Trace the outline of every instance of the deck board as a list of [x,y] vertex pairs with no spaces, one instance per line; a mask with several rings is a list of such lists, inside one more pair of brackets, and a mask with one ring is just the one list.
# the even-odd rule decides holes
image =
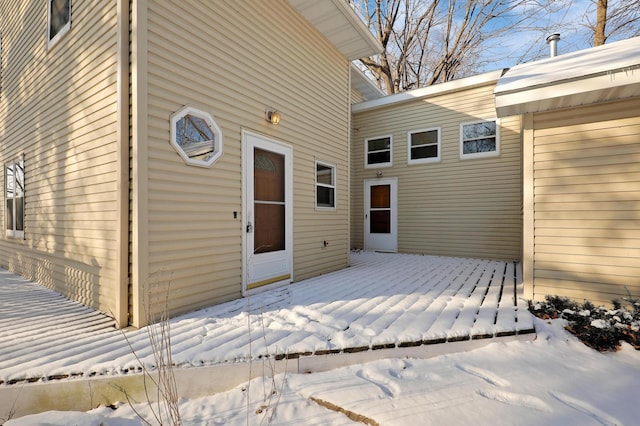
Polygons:
[[[171,321],[172,360],[181,367],[226,364],[270,357],[278,359],[317,355],[395,349],[534,332],[533,320],[522,297],[520,264],[488,260],[361,252],[352,254],[351,267],[336,272],[176,318]],[[123,332],[115,330],[112,318],[66,299],[57,293],[4,271],[0,272],[0,384],[66,377],[119,374],[138,370],[140,366],[132,351],[145,363],[154,364],[146,329]]]

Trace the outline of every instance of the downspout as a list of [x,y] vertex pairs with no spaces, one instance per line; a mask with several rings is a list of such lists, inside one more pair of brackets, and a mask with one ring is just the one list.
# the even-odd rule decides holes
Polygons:
[[123,328],[129,325],[129,198],[129,128],[130,124],[129,99],[129,0],[117,0],[117,113],[117,184],[117,239],[116,255],[117,269],[116,284],[118,288],[114,317],[117,328]]
[[350,266],[351,233],[351,189],[352,185],[351,178],[351,155],[352,133],[352,113],[351,109],[352,101],[352,71],[351,62],[347,60],[348,72],[348,95],[347,99],[348,103],[347,107],[348,115],[348,122],[347,120],[348,128],[347,151],[347,247],[346,245],[347,253],[347,265]]
[[132,302],[131,324],[138,328],[147,325],[147,305],[148,299],[145,295],[145,286],[148,274],[148,156],[147,144],[148,138],[147,119],[148,115],[147,56],[148,27],[147,20],[148,4],[147,0],[130,0],[131,8],[131,147],[131,241],[131,268]]

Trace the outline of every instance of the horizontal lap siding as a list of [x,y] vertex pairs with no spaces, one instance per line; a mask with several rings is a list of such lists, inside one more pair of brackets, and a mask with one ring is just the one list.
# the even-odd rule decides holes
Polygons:
[[[460,123],[495,117],[493,88],[492,84],[355,114],[352,164],[352,247],[363,247],[363,206],[364,202],[363,183],[364,179],[375,179],[377,170],[382,170],[384,177],[398,177],[398,249],[402,252],[422,253],[438,255],[506,259],[519,259],[521,240],[521,173],[520,118],[510,117],[501,120],[501,150],[500,157],[468,160],[459,159],[460,135]],[[408,165],[407,156],[407,131],[440,127],[442,150],[440,163]],[[393,166],[388,168],[364,169],[364,142],[367,137],[393,135]]]
[[640,167],[640,99],[534,115],[534,198],[535,207],[534,260],[534,297],[542,297],[546,294],[555,294],[602,303],[610,303],[612,299],[626,297],[627,291],[637,297],[640,293]]
[[[170,276],[170,309],[172,313],[184,312],[241,296],[242,268],[242,130],[251,131],[290,145],[293,149],[294,277],[296,281],[347,266],[348,249],[347,184],[349,89],[349,65],[347,60],[283,1],[204,2],[194,1],[173,2],[150,1],[148,14],[149,104],[148,130],[149,270],[151,285],[154,275]],[[223,156],[210,168],[187,166],[169,144],[169,116],[185,104],[211,113],[223,133]],[[315,211],[315,160],[337,164],[337,211]],[[282,122],[276,127],[264,121],[265,107],[277,108],[282,114]],[[321,245],[326,239],[329,247]]]
[[[2,164],[24,152],[26,197],[25,206],[25,241],[0,237],[0,255],[2,266],[47,286],[83,303],[107,312],[114,311],[118,285],[116,256],[117,198],[116,150],[117,146],[116,108],[117,50],[115,1],[74,1],[71,28],[49,51],[46,46],[47,5],[42,1],[19,2],[4,0],[0,2],[0,30],[2,34],[2,83],[0,97],[0,142],[2,146]],[[4,223],[4,207],[0,212]]]

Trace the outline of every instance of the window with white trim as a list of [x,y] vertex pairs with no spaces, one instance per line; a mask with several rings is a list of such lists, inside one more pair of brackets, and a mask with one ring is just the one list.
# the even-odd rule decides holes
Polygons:
[[365,167],[386,167],[392,165],[392,136],[380,137],[370,138],[365,140]]
[[170,143],[187,164],[196,166],[207,167],[211,166],[222,154],[222,133],[214,119],[209,113],[201,111],[191,107],[184,107],[171,116],[171,139]]
[[50,48],[69,31],[71,23],[71,0],[47,0],[48,10],[48,23],[47,32],[48,36],[47,43],[48,48]]
[[316,208],[325,209],[335,209],[336,205],[336,166],[325,162],[316,161]]
[[428,129],[417,130],[408,132],[408,164],[415,164],[439,162],[441,158],[441,145],[440,128],[430,128]]
[[497,120],[485,120],[481,121],[462,123],[460,127],[460,158],[490,157],[499,155],[499,126]]
[[5,227],[7,237],[24,238],[24,199],[25,195],[24,164],[24,160],[22,156],[17,159],[5,164]]

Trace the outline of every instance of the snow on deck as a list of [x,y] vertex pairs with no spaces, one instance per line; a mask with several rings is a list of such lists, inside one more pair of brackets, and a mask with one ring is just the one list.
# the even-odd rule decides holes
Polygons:
[[[416,346],[535,332],[533,322],[523,300],[518,264],[511,262],[414,255],[360,252],[351,254],[351,267],[332,273],[171,319],[170,325],[173,362],[181,367],[227,364],[269,357],[279,359]],[[146,329],[123,332],[114,329],[111,319],[45,288],[0,270],[0,384],[81,376],[117,375],[141,369],[132,351],[148,366],[153,366],[153,357]]]

